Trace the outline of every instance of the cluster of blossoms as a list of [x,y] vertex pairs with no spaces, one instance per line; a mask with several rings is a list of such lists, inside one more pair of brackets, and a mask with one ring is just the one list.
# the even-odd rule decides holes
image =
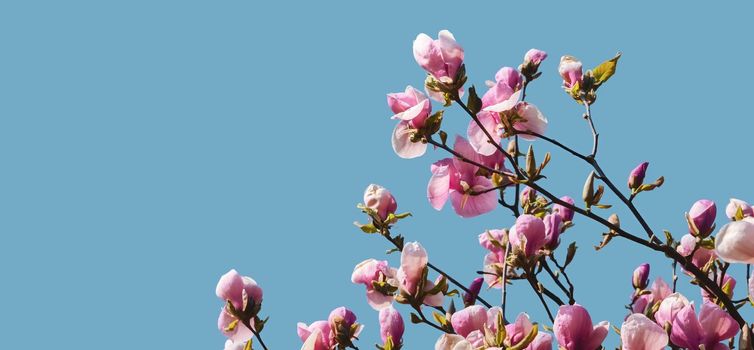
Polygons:
[[[615,73],[620,54],[585,72],[582,62],[572,56],[562,55],[558,67],[564,91],[585,108],[584,119],[588,121],[594,139],[591,154],[584,155],[545,135],[549,121],[535,105],[525,100],[527,86],[542,74],[540,68],[548,54],[532,48],[517,67],[501,67],[486,85],[487,91],[479,97],[474,86],[468,88],[463,49],[449,31],[443,31],[434,39],[425,34],[418,35],[412,48],[415,61],[428,73],[422,90],[407,85],[404,91],[387,94],[387,103],[397,123],[392,134],[392,148],[398,156],[408,159],[425,155],[430,145],[451,155],[432,163],[426,195],[431,207],[440,211],[450,199],[453,210],[461,217],[470,218],[491,212],[499,205],[510,210],[516,218],[509,227],[489,229],[478,235],[478,242],[486,251],[479,276],[466,286],[430,262],[426,249],[419,242],[405,242],[403,235],[394,235],[390,229],[411,214],[397,212],[398,204],[390,190],[375,184],[367,186],[360,209],[367,215],[368,223],[355,223],[363,232],[385,238],[400,255],[399,265],[391,266],[389,261],[370,258],[354,266],[351,282],[365,287],[366,301],[377,313],[381,343],[375,346],[381,350],[403,349],[406,325],[399,308],[407,308],[410,322],[431,327],[440,332],[434,350],[547,350],[556,345],[559,350],[601,350],[611,328],[607,320],[595,324],[586,308],[576,302],[574,283],[567,274],[578,249],[573,242],[560,249],[578,214],[607,228],[595,249],[602,249],[618,236],[659,252],[673,260],[672,287],[659,276],[650,283],[650,264],[639,265],[631,277],[632,291],[627,315],[616,330],[623,350],[658,350],[662,349],[721,350],[731,348],[737,335],[739,349],[752,349],[751,328],[737,310],[754,299],[754,277],[748,277],[748,298],[734,299],[736,280],[729,271],[731,264],[754,264],[754,208],[743,200],[732,199],[724,210],[730,221],[717,230],[715,202],[704,199],[695,202],[686,215],[688,230],[678,241],[667,231],[664,240],[657,236],[633,203],[635,197],[663,186],[664,178],[645,182],[650,163],[643,162],[629,172],[625,195],[602,170],[596,157],[599,139],[591,112],[599,88]],[[219,321],[219,328],[228,338],[226,349],[251,349],[254,336],[262,348],[267,350],[260,334],[266,321],[259,318],[263,293],[254,280],[232,271],[220,278],[216,295],[225,302]],[[551,156],[547,152],[539,164],[531,144],[525,154],[519,148],[519,141],[546,141],[585,161],[593,169],[586,178],[579,203],[569,196],[555,196],[540,184]],[[350,308],[338,307],[324,320],[297,324],[303,350],[359,349],[355,344],[363,328]],[[519,281],[529,285],[547,314],[548,320],[533,323],[528,314],[521,311],[511,323],[506,317],[506,287]],[[646,240],[623,229],[617,214],[602,217],[597,211],[612,208],[602,200],[608,191],[631,212],[648,236]],[[445,109],[456,103],[471,119],[464,135],[454,136],[452,148],[442,127]],[[676,266],[699,288],[699,305],[676,290]],[[502,289],[502,305],[494,306],[480,296],[484,283],[491,289]],[[433,112],[433,100],[443,105]]]

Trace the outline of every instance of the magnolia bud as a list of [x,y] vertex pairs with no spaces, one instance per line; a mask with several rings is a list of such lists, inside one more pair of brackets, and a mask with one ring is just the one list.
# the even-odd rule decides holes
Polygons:
[[532,144],[531,146],[530,144],[526,157],[526,168],[527,176],[529,179],[533,179],[537,174],[537,169],[535,157]]
[[619,218],[617,214],[611,214],[608,219],[608,223],[609,222],[615,226],[615,227],[620,228],[620,222]]
[[582,64],[579,60],[574,57],[570,56],[562,56],[560,62],[558,69],[560,74],[563,79],[563,86],[568,89],[570,89],[577,83],[581,83],[583,77],[582,68]]
[[[710,200],[702,199],[695,202],[692,206],[689,212],[689,231],[692,235],[705,237],[709,236],[714,227],[714,223],[716,215],[716,208],[715,203]],[[693,223],[693,228],[691,223]]]
[[371,184],[366,188],[364,195],[364,202],[365,206],[375,211],[381,220],[385,220],[389,214],[394,214],[397,208],[397,203],[390,191],[383,187],[375,184]]
[[387,341],[389,336],[394,346],[393,348],[397,348],[397,345],[401,344],[405,328],[403,319],[399,312],[394,307],[390,306],[379,311],[380,335],[384,345]]
[[536,201],[537,191],[530,187],[526,187],[525,189],[521,191],[520,198],[521,206],[523,207],[528,205]]
[[536,49],[532,48],[525,54],[524,61],[524,65],[531,64],[529,65],[539,66],[541,62],[547,58],[547,53],[543,51]]
[[[574,215],[574,211],[570,208],[556,203],[553,207],[553,213],[557,212],[559,216],[560,215],[563,222],[569,222],[573,220]],[[568,196],[564,196],[559,199],[572,205],[576,202],[570,197]]]
[[545,225],[546,236],[545,241],[545,247],[552,250],[557,248],[559,241],[559,237],[561,232],[562,222],[562,218],[557,214],[546,214],[543,220]]
[[632,190],[637,190],[643,183],[645,176],[649,163],[647,162],[643,162],[633,169],[630,174],[628,180],[628,187]]
[[591,206],[593,204],[595,191],[594,190],[594,184],[595,174],[593,170],[588,176],[583,189],[582,194],[582,198],[587,205],[587,206]]
[[468,288],[469,292],[468,293],[464,293],[463,297],[464,305],[467,307],[475,304],[476,299],[481,289],[484,279],[481,277],[479,277],[474,279],[471,283]]
[[632,284],[635,289],[643,290],[647,287],[649,274],[650,270],[650,265],[646,263],[640,265],[635,269],[633,273]]

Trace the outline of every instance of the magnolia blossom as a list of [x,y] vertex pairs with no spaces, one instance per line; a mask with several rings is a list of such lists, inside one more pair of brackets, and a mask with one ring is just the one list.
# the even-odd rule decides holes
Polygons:
[[726,312],[713,303],[704,303],[697,318],[693,304],[689,304],[679,311],[672,325],[670,338],[673,343],[680,347],[696,350],[702,346],[706,349],[727,349],[721,342],[734,337],[738,332],[739,328],[737,322]]
[[[263,291],[253,279],[249,277],[240,275],[236,270],[232,269],[221,277],[216,288],[216,294],[218,298],[230,303],[237,312],[244,311],[244,304],[247,308],[261,304],[263,296]],[[252,334],[251,330],[232,313],[228,306],[223,307],[218,318],[218,329],[231,340],[234,342],[242,342],[251,338]],[[248,321],[253,328],[253,319]]]
[[622,350],[660,350],[665,348],[668,344],[669,339],[664,329],[659,326],[644,315],[639,313],[636,313],[629,316],[624,322],[621,327]]
[[752,275],[749,280],[748,283],[748,294],[750,302],[754,304],[754,275]]
[[397,203],[390,191],[383,187],[375,184],[370,184],[366,189],[364,195],[364,202],[365,206],[375,211],[382,220],[385,220],[389,214],[394,214],[397,208]]
[[[401,255],[401,264],[396,274],[399,286],[402,291],[410,295],[417,295],[417,287],[423,276],[423,271],[427,268],[428,258],[426,251],[418,242],[411,242],[404,245]],[[443,293],[425,296],[423,303],[430,306],[442,306],[443,300]],[[432,290],[441,277],[434,283],[430,281],[425,281],[425,291]]]
[[472,305],[456,312],[452,315],[450,321],[456,333],[464,337],[466,337],[472,332],[476,330],[483,331],[488,319],[488,310],[484,307],[480,305]]
[[[304,343],[302,350],[329,350],[338,344],[339,340],[345,338],[349,341],[358,337],[364,326],[356,324],[356,315],[349,309],[345,307],[340,307],[333,310],[328,317],[327,321],[322,320],[313,322],[309,325],[302,323],[297,323],[297,333],[299,337]],[[342,331],[347,333],[339,333]]]
[[545,242],[544,246],[549,249],[555,249],[559,244],[559,236],[560,236],[563,224],[562,223],[562,218],[557,214],[546,214],[543,220],[545,227]]
[[[697,244],[696,237],[690,234],[686,234],[681,238],[680,243],[676,249],[682,256],[689,256],[693,252],[694,254],[691,259],[692,264],[701,269],[703,267],[711,260],[715,258],[715,253],[713,250],[702,247],[696,247]],[[688,271],[687,274],[691,274]]]
[[481,276],[477,278],[475,278],[467,288],[469,292],[463,294],[463,300],[465,305],[472,305],[475,303],[481,289],[484,280]]
[[679,293],[673,293],[667,297],[661,302],[657,311],[654,315],[655,320],[659,326],[664,328],[666,325],[672,325],[678,313],[685,307],[690,304],[689,300],[686,297]]
[[559,73],[563,79],[563,87],[570,90],[576,83],[581,84],[583,76],[582,69],[582,64],[579,60],[574,57],[565,55],[561,57],[560,63],[558,69]]
[[434,348],[436,350],[470,350],[474,349],[471,344],[462,336],[455,334],[449,334],[445,333],[437,341]]
[[715,248],[717,256],[723,260],[730,263],[754,263],[754,218],[748,217],[743,220],[731,222],[723,226],[715,237]]
[[418,157],[422,155],[426,152],[427,144],[420,142],[413,142],[411,139],[418,129],[423,127],[431,112],[431,103],[427,97],[420,91],[408,85],[403,93],[392,93],[387,95],[387,102],[394,114],[391,118],[401,120],[393,130],[392,139],[392,145],[396,154],[403,158],[409,159]]
[[726,207],[726,215],[729,219],[734,220],[739,207],[742,211],[744,217],[749,217],[754,216],[754,208],[748,203],[742,200],[734,198],[731,198],[729,202]]
[[510,231],[510,242],[512,246],[521,250],[525,256],[530,257],[534,255],[545,244],[546,236],[546,230],[545,223],[534,215],[525,214],[517,218],[515,223]]
[[227,339],[225,343],[224,350],[244,350],[246,344],[248,340],[244,341],[239,341],[235,342],[231,339]]
[[536,66],[540,65],[541,62],[547,58],[547,53],[543,51],[536,49],[533,48],[528,51],[527,52],[524,57],[524,65],[530,64]]
[[[505,257],[504,247],[501,246],[505,239],[508,233],[506,230],[489,230],[479,235],[479,242],[481,246],[489,250],[489,253],[485,256],[483,264],[485,273],[483,277],[489,287],[498,289],[502,287],[501,281],[497,274],[498,268],[502,268]],[[493,239],[497,244],[492,243]]]
[[[728,297],[732,299],[734,290],[737,282],[730,274],[725,274],[722,278],[721,282],[721,276],[719,276],[715,279],[715,283],[722,287]],[[710,294],[705,288],[700,288],[702,296],[704,302],[714,302],[714,295]]]
[[297,323],[297,334],[304,343],[302,350],[329,350],[336,345],[331,333],[331,325],[326,321],[322,320],[320,321],[316,321],[309,325],[302,323]]
[[655,304],[661,303],[664,299],[673,293],[672,290],[662,278],[658,277],[652,284],[649,294],[642,295],[635,300],[631,310],[635,313],[642,313],[649,307]]
[[[563,222],[572,222],[575,212],[570,208],[556,203],[553,207],[553,213],[557,213],[561,218]],[[572,205],[576,202],[570,197],[568,196],[564,196],[559,199]]]
[[[505,344],[509,347],[514,346],[526,338],[534,326],[529,317],[526,313],[520,313],[514,322],[506,325],[506,337]],[[527,350],[552,350],[552,337],[549,333],[539,332],[538,333],[534,340],[524,349]]]
[[386,295],[375,289],[373,282],[384,281],[391,285],[396,286],[397,282],[396,278],[397,270],[388,266],[388,261],[380,261],[373,259],[367,259],[359,264],[355,267],[351,277],[352,283],[365,285],[367,290],[367,302],[373,309],[378,310],[382,309],[391,305],[393,298],[391,295]]
[[380,334],[383,344],[387,342],[388,337],[392,338],[392,343],[395,345],[402,343],[402,338],[405,328],[403,319],[399,312],[393,306],[389,306],[380,310],[379,314]]
[[557,340],[560,347],[566,350],[593,350],[600,346],[608,334],[609,328],[609,322],[603,321],[596,325],[592,325],[592,320],[587,310],[578,303],[573,305],[564,305],[560,307],[554,322],[553,329]]
[[689,211],[689,217],[697,228],[698,232],[693,232],[693,228],[689,226],[689,233],[696,235],[696,234],[700,233],[704,236],[708,235],[713,228],[716,215],[716,206],[714,202],[710,200],[702,199],[694,203]]
[[456,78],[457,73],[460,67],[463,63],[464,55],[464,50],[456,41],[452,33],[447,30],[441,30],[438,35],[438,39],[434,40],[426,34],[422,33],[417,36],[413,44],[413,52],[416,62],[424,69],[438,80],[444,83],[452,83]]
[[[503,125],[500,113],[514,112],[519,117],[512,125],[515,130],[522,131],[528,131],[540,134],[544,134],[547,128],[548,120],[535,105],[525,102],[518,102],[520,95],[520,91],[517,91],[506,100],[488,107],[484,107],[482,111],[477,114],[479,124],[472,119],[467,129],[467,135],[471,144],[477,152],[486,155],[492,154],[497,148],[501,141],[504,132]],[[520,137],[526,140],[534,140],[536,136],[521,133]]]
[[[432,207],[437,210],[441,210],[449,198],[456,213],[465,218],[477,216],[491,211],[497,206],[498,192],[490,189],[496,187],[489,178],[477,174],[479,167],[465,162],[457,158],[446,158],[434,163],[431,167],[432,176],[427,187],[427,195]],[[498,152],[489,156],[483,156],[475,152],[466,140],[459,136],[455,140],[454,150],[466,158],[494,169],[503,169],[504,155]]]

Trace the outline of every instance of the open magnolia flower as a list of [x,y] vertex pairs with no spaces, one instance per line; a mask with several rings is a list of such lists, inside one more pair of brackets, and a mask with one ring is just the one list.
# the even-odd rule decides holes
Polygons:
[[747,217],[742,220],[731,222],[723,226],[718,233],[715,240],[715,250],[719,258],[730,263],[743,263],[750,264],[754,263],[754,218]]
[[399,122],[393,130],[392,141],[393,148],[396,154],[403,158],[409,159],[418,157],[422,155],[426,152],[427,144],[422,142],[415,142],[414,135],[418,130],[425,126],[425,122],[430,115],[431,111],[431,103],[427,97],[420,91],[408,85],[403,93],[392,93],[387,95],[388,105],[395,114],[390,118],[399,120]]
[[621,327],[622,350],[659,350],[664,349],[668,344],[669,338],[664,329],[648,318],[645,315],[636,313],[629,316],[624,322]]

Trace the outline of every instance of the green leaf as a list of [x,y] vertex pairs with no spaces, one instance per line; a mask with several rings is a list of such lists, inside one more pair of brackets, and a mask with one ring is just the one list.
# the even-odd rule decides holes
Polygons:
[[441,325],[444,326],[447,324],[447,320],[446,319],[443,315],[436,311],[434,311],[433,314],[434,319]]
[[425,122],[423,129],[425,131],[425,135],[432,135],[436,133],[440,130],[443,118],[444,110],[440,110],[431,115]]
[[472,114],[477,114],[481,109],[482,105],[482,101],[481,100],[478,96],[475,90],[475,87],[472,85],[469,89],[468,93],[467,106],[470,111],[474,113]]
[[598,86],[605,82],[613,76],[616,71],[618,61],[622,53],[618,52],[615,57],[602,63],[593,69],[593,75],[596,85]]
[[534,325],[531,330],[523,340],[522,340],[517,344],[511,347],[508,347],[508,350],[520,350],[525,349],[528,345],[532,343],[536,337],[538,333],[538,325]]
[[354,222],[354,225],[358,227],[365,233],[370,234],[377,233],[380,231],[372,224],[374,223],[365,224],[361,224],[357,222]]
[[249,339],[245,345],[244,348],[244,350],[252,350],[252,339]]

